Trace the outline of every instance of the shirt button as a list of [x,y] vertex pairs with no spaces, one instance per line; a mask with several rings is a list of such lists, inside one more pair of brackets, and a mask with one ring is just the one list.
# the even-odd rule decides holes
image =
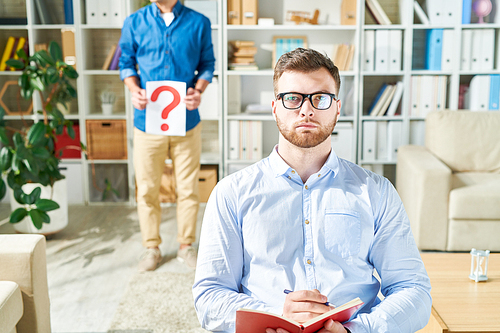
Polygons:
[[167,54],[169,54],[169,51],[164,52]]
[[311,265],[310,264],[313,262],[311,260],[307,260],[307,264]]
[[318,174],[318,177],[321,177],[321,174]]
[[167,66],[163,67],[167,69],[169,67]]
[[290,172],[293,174],[295,174],[295,171],[293,170]]
[[305,187],[306,191],[308,188],[308,186],[306,184]]
[[305,223],[306,225],[309,224],[309,220],[305,220]]
[[291,179],[291,177],[289,176],[286,177],[289,179]]

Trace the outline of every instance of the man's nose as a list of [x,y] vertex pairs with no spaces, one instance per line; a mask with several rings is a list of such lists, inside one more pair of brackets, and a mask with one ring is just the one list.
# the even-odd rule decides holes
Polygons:
[[305,99],[300,109],[300,114],[303,116],[308,116],[310,117],[314,115],[314,109],[311,102],[310,98],[305,98]]

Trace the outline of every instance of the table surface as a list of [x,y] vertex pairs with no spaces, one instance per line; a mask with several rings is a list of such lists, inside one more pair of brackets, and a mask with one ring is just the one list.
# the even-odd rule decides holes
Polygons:
[[491,253],[489,257],[487,276],[487,281],[477,283],[469,278],[471,266],[471,253],[437,253],[423,252],[421,256],[431,281],[432,288],[431,293],[433,300],[433,308],[447,327],[449,332],[500,332],[500,253]]

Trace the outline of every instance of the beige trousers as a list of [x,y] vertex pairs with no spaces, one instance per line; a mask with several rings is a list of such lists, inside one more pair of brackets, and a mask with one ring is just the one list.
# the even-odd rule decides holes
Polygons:
[[170,158],[172,161],[177,190],[177,220],[178,232],[177,239],[180,244],[192,244],[195,240],[196,226],[199,207],[199,193],[198,182],[200,166],[201,144],[201,123],[187,133],[185,137],[177,136],[167,136],[147,134],[134,127],[134,163],[136,180],[138,212],[143,246],[148,247],[158,246],[161,242],[160,232],[161,212],[159,194],[161,177],[163,172],[166,159]]

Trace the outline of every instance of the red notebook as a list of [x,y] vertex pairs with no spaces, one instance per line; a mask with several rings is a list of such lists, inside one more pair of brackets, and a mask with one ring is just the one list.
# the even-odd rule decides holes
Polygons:
[[285,318],[285,317],[262,311],[249,309],[238,309],[236,315],[236,333],[265,333],[266,328],[274,328],[272,329],[282,328],[291,333],[313,333],[323,328],[324,322],[330,319],[340,322],[345,322],[364,304],[359,297],[347,302],[347,303],[306,322],[302,324],[290,319]]

